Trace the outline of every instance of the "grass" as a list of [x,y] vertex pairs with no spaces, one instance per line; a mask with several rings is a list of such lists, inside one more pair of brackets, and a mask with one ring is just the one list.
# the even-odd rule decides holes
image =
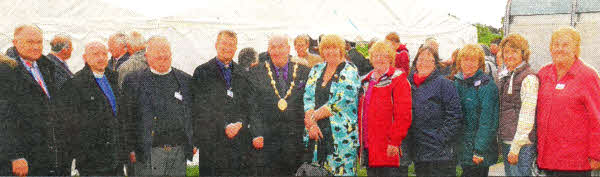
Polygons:
[[186,176],[199,176],[198,166],[188,166],[186,169]]

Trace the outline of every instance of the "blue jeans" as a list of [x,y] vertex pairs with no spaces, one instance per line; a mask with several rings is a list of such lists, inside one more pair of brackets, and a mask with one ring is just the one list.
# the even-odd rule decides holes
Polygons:
[[532,144],[524,145],[520,150],[518,157],[518,161],[516,165],[509,164],[508,160],[508,156],[510,149],[510,144],[503,143],[503,149],[504,167],[506,176],[532,176],[532,170],[531,168],[536,156],[537,152],[536,145]]

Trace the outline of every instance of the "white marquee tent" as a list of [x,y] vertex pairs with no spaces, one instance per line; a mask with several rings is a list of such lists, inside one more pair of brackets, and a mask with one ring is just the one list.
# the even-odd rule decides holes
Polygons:
[[349,40],[354,40],[359,36],[367,41],[373,38],[383,39],[388,32],[394,31],[399,33],[402,42],[407,44],[412,55],[416,54],[416,50],[426,37],[436,37],[440,43],[440,54],[444,59],[448,58],[453,50],[465,44],[478,42],[476,28],[459,20],[442,10],[429,8],[426,4],[435,3],[431,0],[381,0],[375,1],[353,0],[255,1],[231,0],[211,1],[202,7],[189,9],[168,17],[153,18],[144,16],[129,9],[119,8],[98,0],[11,0],[0,2],[4,10],[0,12],[0,20],[4,23],[0,27],[0,48],[3,52],[12,45],[12,34],[15,27],[22,24],[37,24],[44,32],[44,53],[49,52],[49,42],[54,35],[64,32],[73,38],[74,52],[67,64],[74,70],[78,70],[84,66],[81,57],[85,43],[94,40],[107,41],[108,36],[116,32],[128,32],[134,30],[141,32],[146,39],[154,35],[166,36],[172,42],[174,66],[190,73],[199,65],[216,55],[214,44],[218,30],[231,29],[238,33],[238,50],[247,47],[253,47],[261,52],[266,50],[269,36],[273,34],[286,34],[293,38],[299,34],[308,34],[315,39],[321,34],[335,33]]

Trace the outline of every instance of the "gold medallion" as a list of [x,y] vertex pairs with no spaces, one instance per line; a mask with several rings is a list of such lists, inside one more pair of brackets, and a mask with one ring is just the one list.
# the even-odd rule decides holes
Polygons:
[[282,112],[285,111],[286,107],[287,109],[287,104],[286,100],[282,99],[280,99],[278,103],[278,107]]

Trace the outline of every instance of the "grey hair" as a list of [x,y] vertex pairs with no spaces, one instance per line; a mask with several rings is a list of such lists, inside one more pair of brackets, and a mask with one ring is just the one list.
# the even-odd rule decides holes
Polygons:
[[66,41],[60,41],[54,42],[54,39],[50,44],[52,53],[53,52],[59,52],[63,50],[64,49],[70,48],[73,46],[70,46],[71,37],[69,35],[63,34],[59,34],[54,37],[55,38],[65,38],[68,40]]

